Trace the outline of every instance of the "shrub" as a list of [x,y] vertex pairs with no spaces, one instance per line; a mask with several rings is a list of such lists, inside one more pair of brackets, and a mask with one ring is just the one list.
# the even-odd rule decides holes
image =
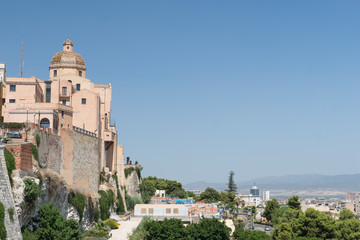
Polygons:
[[83,195],[79,194],[71,193],[69,196],[68,202],[72,205],[74,206],[77,211],[78,212],[80,221],[82,220],[85,207],[86,203],[85,201],[85,197]]
[[7,233],[5,225],[5,208],[2,202],[0,202],[0,240],[6,240],[7,237]]
[[39,214],[40,219],[38,223],[38,229],[36,229],[35,233],[39,239],[70,239],[74,240],[83,239],[79,224],[76,220],[72,219],[66,220],[61,214],[59,210],[51,204],[44,204],[40,207]]
[[124,214],[125,212],[124,204],[123,201],[119,187],[118,178],[116,174],[115,174],[112,176],[116,183],[117,191],[117,198],[116,205],[117,209],[116,210],[117,214]]
[[113,219],[108,219],[103,222],[112,229],[118,229],[120,224],[118,223]]
[[40,135],[38,134],[36,134],[36,144],[38,148],[41,142]]
[[3,124],[5,128],[16,128],[20,129],[24,127],[24,124],[23,123],[11,122],[3,122],[2,124],[1,122],[1,127]]
[[110,227],[103,222],[101,221],[102,222],[95,223],[95,227],[86,232],[85,232],[84,236],[87,237],[101,237],[108,238],[110,230],[111,230]]
[[14,213],[14,208],[9,208],[8,211],[9,217],[11,222],[15,221],[14,220],[14,215],[15,211]]
[[125,169],[124,168],[124,173],[126,178],[128,178],[128,175],[129,177],[134,170],[135,172],[135,168],[134,167],[130,167]]
[[32,145],[32,154],[36,161],[39,161],[38,151],[37,147],[33,144]]
[[141,180],[141,176],[142,166],[141,168],[140,166],[136,168],[136,171],[139,181]]
[[38,185],[32,180],[28,178],[27,177],[24,181],[25,187],[25,201],[26,205],[33,206],[38,197],[40,196],[41,192],[41,187]]
[[104,167],[103,169],[100,173],[100,183],[104,183],[105,181],[105,174]]
[[8,173],[9,178],[11,183],[12,183],[12,181],[11,177],[12,171],[16,169],[15,160],[11,152],[5,148],[4,153],[5,158],[6,162],[6,165]]
[[109,218],[109,212],[110,208],[114,203],[113,191],[109,190],[106,192],[102,190],[99,191],[100,196],[101,196],[99,200],[100,208],[100,218],[103,220],[105,220]]
[[38,239],[35,234],[36,233],[30,232],[26,227],[25,229],[22,233],[23,240],[36,240]]

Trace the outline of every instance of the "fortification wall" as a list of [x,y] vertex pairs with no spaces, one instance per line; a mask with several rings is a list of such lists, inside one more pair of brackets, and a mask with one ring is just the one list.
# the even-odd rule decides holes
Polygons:
[[67,184],[71,189],[78,190],[85,194],[96,192],[98,191],[100,170],[99,142],[98,138],[80,133],[67,129],[60,129],[60,136],[41,131],[36,132],[40,135],[40,144],[38,149],[39,153],[39,158],[40,164],[49,168],[63,176]]
[[[136,196],[141,197],[141,194],[138,192],[139,188],[139,184],[141,184],[141,180],[138,175],[136,171],[132,171],[126,178],[125,173],[123,178],[123,184],[125,185],[127,192],[129,196]],[[124,172],[125,170],[125,169],[132,168],[136,169],[141,167],[137,165],[124,165]]]
[[10,220],[10,215],[9,217],[8,209],[12,208],[15,209],[12,192],[11,191],[11,187],[10,182],[7,171],[6,164],[4,156],[4,147],[0,145],[0,202],[2,202],[5,208],[5,224],[7,232],[7,239],[10,240],[17,240],[22,239],[21,231],[18,218],[16,213],[14,213],[13,217],[13,221]]
[[98,138],[93,137],[79,133],[73,132],[72,136],[73,148],[73,184],[82,188],[88,189],[92,192],[96,192],[98,191],[100,171],[100,163],[99,142]]

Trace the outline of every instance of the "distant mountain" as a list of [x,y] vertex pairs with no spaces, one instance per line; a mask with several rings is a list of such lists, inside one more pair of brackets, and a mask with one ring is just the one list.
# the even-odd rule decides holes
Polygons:
[[[255,179],[257,187],[262,190],[266,189],[271,191],[273,196],[277,194],[279,196],[285,195],[302,194],[305,196],[311,196],[315,195],[324,196],[342,196],[347,192],[360,192],[360,174],[329,175],[309,174],[305,174],[301,175],[289,175],[277,177],[273,176]],[[186,190],[203,190],[210,187],[220,190],[226,190],[226,183],[209,183],[202,181],[187,184],[183,185]],[[237,182],[238,191],[244,194],[249,194],[249,189],[253,186],[253,181]]]

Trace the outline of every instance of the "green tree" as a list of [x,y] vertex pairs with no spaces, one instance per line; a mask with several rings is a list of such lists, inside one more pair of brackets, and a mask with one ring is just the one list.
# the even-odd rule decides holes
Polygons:
[[235,193],[237,192],[237,187],[234,181],[234,177],[235,173],[232,171],[230,171],[228,181],[228,185],[227,183],[228,189],[225,191]]
[[67,220],[63,217],[58,209],[54,207],[52,203],[48,204],[44,204],[40,207],[39,212],[39,220],[38,224],[39,228],[35,232],[36,236],[40,239],[47,239],[58,240],[71,239],[73,240],[82,239],[82,234],[79,225],[77,221],[73,219]]
[[177,239],[184,239],[185,233],[185,229],[184,225],[180,219],[166,219],[163,221],[153,221],[155,220],[149,221],[144,223],[144,231],[148,232],[146,237],[144,240],[150,240]]
[[269,221],[272,221],[272,215],[276,210],[280,208],[280,205],[276,199],[271,199],[273,200],[270,200],[266,202],[266,206],[262,215],[265,218]]
[[341,210],[340,214],[340,218],[338,219],[342,220],[351,219],[355,217],[355,216],[351,211],[347,209],[342,209],[344,210]]
[[242,231],[237,229],[233,234],[233,237],[237,240],[270,240],[270,236],[265,233],[266,232],[258,231],[249,231],[251,230]]
[[337,221],[336,226],[336,237],[337,239],[350,240],[359,240],[360,238],[360,221],[357,219],[347,219],[343,220]]
[[301,203],[299,201],[299,197],[296,195],[288,199],[288,206],[293,209],[301,209]]
[[215,219],[203,219],[197,224],[190,224],[186,229],[186,234],[188,238],[186,239],[197,240],[228,240],[230,236],[229,231],[230,233],[230,229],[226,226],[224,222],[220,222],[219,220]]
[[24,180],[25,188],[25,192],[24,190],[25,196],[25,203],[29,206],[34,206],[35,202],[40,195],[41,193],[41,187],[37,184],[31,179],[27,178]]
[[200,194],[200,200],[204,200],[206,202],[218,202],[222,200],[220,193],[216,190],[208,187],[208,188],[204,189],[206,190]]

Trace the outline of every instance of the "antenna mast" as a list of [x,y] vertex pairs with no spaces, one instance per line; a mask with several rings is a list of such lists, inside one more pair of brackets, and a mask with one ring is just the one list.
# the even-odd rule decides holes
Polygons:
[[23,68],[24,64],[23,53],[23,39],[22,42],[22,46],[21,61],[21,77],[23,77]]

